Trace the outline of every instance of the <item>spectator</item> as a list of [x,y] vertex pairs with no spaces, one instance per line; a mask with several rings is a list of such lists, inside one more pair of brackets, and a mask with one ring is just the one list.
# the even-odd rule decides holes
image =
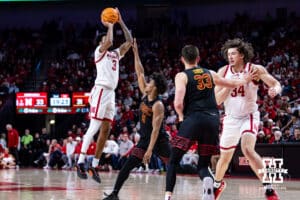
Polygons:
[[8,140],[7,146],[9,149],[9,153],[12,154],[15,159],[16,167],[17,168],[19,168],[19,154],[18,150],[19,140],[19,134],[17,130],[13,128],[14,127],[10,124],[8,124],[6,125]]
[[282,134],[280,130],[275,130],[274,133],[274,140],[272,144],[282,144],[283,143],[282,139],[281,135],[282,137]]
[[257,143],[267,143],[267,141],[265,137],[265,134],[263,130],[260,130],[257,135]]
[[5,133],[1,133],[0,138],[0,143],[2,146],[2,148],[6,148],[7,147],[6,138],[6,134]]
[[293,142],[300,142],[300,127],[295,127],[294,132],[294,140],[291,141]]
[[22,137],[21,139],[21,143],[20,158],[22,165],[27,166],[31,165],[32,161],[32,147],[33,137],[30,133],[30,131],[29,129],[25,129],[25,133]]
[[0,153],[0,168],[8,169],[17,168],[16,164],[15,159],[11,153],[10,155],[8,148],[5,148],[4,151],[4,153]]
[[134,145],[132,141],[128,139],[130,138],[129,137],[128,134],[122,134],[120,135],[119,148],[119,154],[118,169],[121,169],[124,164],[126,161],[128,156],[131,149]]

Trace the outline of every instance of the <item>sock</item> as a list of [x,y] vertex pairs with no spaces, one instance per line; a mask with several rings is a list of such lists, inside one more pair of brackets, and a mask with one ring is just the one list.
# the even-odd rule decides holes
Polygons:
[[91,119],[89,127],[83,138],[83,141],[81,149],[81,153],[78,160],[78,163],[84,163],[85,159],[85,155],[81,154],[84,153],[84,154],[86,153],[91,142],[93,138],[93,137],[99,129],[101,125],[101,121],[95,120],[96,119]]
[[95,168],[99,165],[99,159],[95,158],[93,158],[92,163],[92,167]]
[[85,153],[80,153],[79,158],[77,163],[80,164],[80,163],[84,163],[85,159],[85,155],[86,157]]
[[269,183],[265,183],[263,184],[266,191],[267,190],[272,190],[273,189],[271,184]]
[[215,179],[214,184],[214,188],[219,188],[221,186],[221,182],[223,181],[216,181]]
[[171,194],[165,194],[165,200],[171,200]]

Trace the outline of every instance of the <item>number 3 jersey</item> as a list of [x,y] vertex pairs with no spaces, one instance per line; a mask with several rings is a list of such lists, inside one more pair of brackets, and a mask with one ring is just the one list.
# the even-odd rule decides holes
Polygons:
[[218,111],[215,97],[214,88],[215,86],[211,74],[208,69],[203,68],[199,67],[193,67],[195,68],[188,69],[184,71],[183,71],[187,76],[188,82],[187,80],[186,91],[184,101],[184,115],[187,116],[191,113],[201,111],[206,111],[218,113]]
[[100,85],[113,90],[117,87],[119,76],[119,60],[123,57],[120,57],[120,52],[119,48],[109,51],[100,52],[99,50],[100,48],[100,44],[96,49],[94,55],[95,62],[97,71],[97,77],[96,75],[95,85]]
[[[238,87],[231,90],[229,95],[224,102],[225,110],[225,114],[231,116],[240,118],[248,115],[257,111],[258,107],[256,102],[257,100],[257,95],[258,85],[253,82],[250,82],[246,84]],[[229,79],[240,79],[242,78],[244,73],[246,73],[250,72],[252,63],[247,63],[244,68],[241,72],[234,72],[234,71],[233,67],[228,65],[225,70],[224,77],[224,78]]]

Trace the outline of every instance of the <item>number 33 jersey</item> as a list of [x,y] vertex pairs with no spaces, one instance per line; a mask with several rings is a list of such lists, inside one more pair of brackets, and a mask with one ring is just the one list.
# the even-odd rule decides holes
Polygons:
[[[230,116],[237,117],[243,117],[255,112],[258,108],[256,101],[257,101],[257,95],[258,85],[253,82],[250,82],[246,84],[235,88],[233,88],[230,92],[230,93],[224,102],[225,110],[225,114]],[[241,72],[235,72],[233,68],[233,67],[228,65],[225,70],[224,77],[224,78],[229,79],[241,79],[243,78],[243,74],[246,73],[250,72],[252,64],[251,63],[247,63],[244,68]]]

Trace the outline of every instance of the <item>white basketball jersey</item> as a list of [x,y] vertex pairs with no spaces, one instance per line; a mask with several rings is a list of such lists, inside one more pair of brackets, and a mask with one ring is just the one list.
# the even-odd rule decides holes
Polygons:
[[100,48],[100,44],[96,49],[94,55],[95,62],[97,71],[97,76],[95,81],[95,85],[100,85],[105,87],[109,89],[115,90],[117,86],[119,78],[119,60],[123,57],[120,57],[120,52],[119,48],[111,51],[106,51],[102,53],[101,54],[99,50]]
[[[257,100],[257,95],[258,85],[257,85],[252,81],[247,84],[238,87],[231,90],[230,94],[224,102],[225,110],[226,115],[229,115],[235,117],[242,117],[246,116],[251,113],[257,111],[258,107],[256,102]],[[227,66],[225,70],[224,78],[229,79],[239,79],[243,77],[243,74],[249,72],[251,69],[251,63],[247,63],[242,71],[237,73],[233,71],[233,70],[232,66]]]

